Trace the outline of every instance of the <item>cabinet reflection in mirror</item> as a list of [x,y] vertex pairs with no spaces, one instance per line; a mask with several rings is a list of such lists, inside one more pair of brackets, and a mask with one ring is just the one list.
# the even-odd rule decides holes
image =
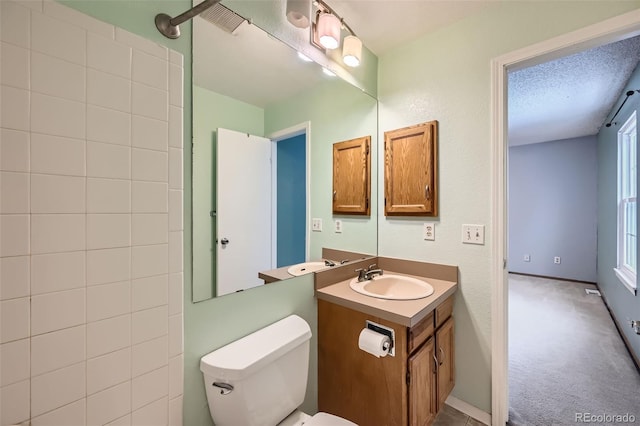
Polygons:
[[[332,144],[371,134],[372,181],[376,183],[377,100],[336,77],[326,76],[318,64],[301,61],[296,51],[246,21],[231,34],[198,16],[193,20],[193,151],[192,166],[193,284],[192,293],[194,302],[262,285],[261,272],[312,261],[322,261],[322,247],[376,255],[377,246],[377,214],[376,187],[371,188],[371,216],[332,215]],[[311,231],[311,219],[321,219],[324,224],[320,231]],[[340,232],[335,232],[335,220],[340,220]]]

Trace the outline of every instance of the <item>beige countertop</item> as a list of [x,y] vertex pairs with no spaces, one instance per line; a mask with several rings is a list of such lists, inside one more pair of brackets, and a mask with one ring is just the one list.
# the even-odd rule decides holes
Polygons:
[[266,284],[277,281],[287,279],[295,277],[288,273],[289,266],[282,267],[270,270],[258,272],[258,277],[264,280]]
[[351,278],[317,289],[316,294],[317,298],[397,323],[409,327],[416,324],[457,290],[457,282],[448,281],[385,270],[385,273],[409,276],[426,281],[433,286],[434,290],[433,294],[425,298],[413,300],[387,300],[364,295],[356,292],[349,285]]

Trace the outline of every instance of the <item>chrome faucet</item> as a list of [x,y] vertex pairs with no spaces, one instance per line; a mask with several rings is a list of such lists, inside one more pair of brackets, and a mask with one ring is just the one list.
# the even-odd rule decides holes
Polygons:
[[381,269],[373,269],[378,267],[377,266],[376,264],[371,264],[368,268],[364,269],[365,268],[356,269],[355,272],[358,272],[358,282],[361,282],[367,280],[372,280],[374,276],[379,275],[383,275],[383,270]]

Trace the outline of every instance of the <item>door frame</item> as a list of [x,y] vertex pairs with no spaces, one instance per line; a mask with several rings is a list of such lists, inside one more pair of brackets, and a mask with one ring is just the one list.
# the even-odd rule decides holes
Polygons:
[[279,141],[304,134],[305,136],[305,163],[306,177],[305,202],[306,210],[305,227],[306,231],[305,240],[305,260],[309,261],[310,251],[311,223],[311,198],[310,194],[311,188],[311,158],[310,153],[311,129],[311,125],[310,121],[306,121],[287,128],[276,131],[266,136],[272,143],[272,180],[272,236],[272,264],[277,266],[277,147],[276,145]]
[[591,25],[518,50],[502,55],[491,60],[491,196],[491,236],[493,243],[491,251],[491,270],[492,294],[491,302],[492,322],[492,374],[492,426],[503,426],[508,420],[509,411],[508,388],[508,326],[507,211],[507,72],[517,70],[640,34],[640,9],[638,9]]

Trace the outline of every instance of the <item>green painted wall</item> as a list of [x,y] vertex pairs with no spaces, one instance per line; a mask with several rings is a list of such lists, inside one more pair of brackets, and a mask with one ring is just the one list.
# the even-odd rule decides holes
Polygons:
[[380,134],[386,131],[435,119],[439,121],[440,216],[436,220],[436,241],[425,241],[420,238],[423,220],[397,220],[379,217],[379,254],[460,266],[460,285],[456,300],[456,386],[453,392],[454,396],[487,412],[491,412],[491,304],[490,257],[494,242],[488,238],[485,246],[461,245],[461,224],[486,224],[485,235],[490,236],[491,171],[492,153],[490,149],[490,59],[640,7],[639,1],[577,1],[569,2],[547,1],[507,1],[493,4],[478,14],[419,38],[380,57],[379,66]]

